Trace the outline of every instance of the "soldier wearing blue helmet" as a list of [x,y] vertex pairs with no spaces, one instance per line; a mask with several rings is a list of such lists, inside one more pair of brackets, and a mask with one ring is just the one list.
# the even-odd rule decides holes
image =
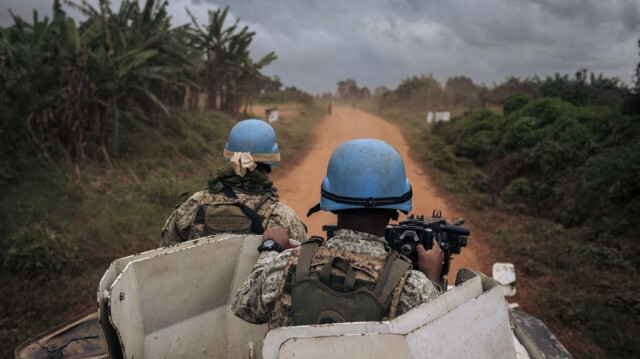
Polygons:
[[358,139],[343,143],[334,151],[328,165],[326,176],[322,182],[320,203],[309,211],[309,215],[318,210],[330,211],[338,216],[337,231],[323,243],[310,241],[300,246],[290,241],[283,229],[269,228],[263,235],[263,241],[260,247],[261,255],[251,274],[234,296],[232,308],[235,315],[251,323],[269,323],[270,328],[293,325],[321,324],[350,321],[375,321],[391,319],[424,302],[431,300],[441,292],[438,282],[444,254],[435,241],[432,249],[426,250],[421,244],[417,246],[419,268],[412,269],[408,259],[390,250],[384,237],[385,229],[391,219],[397,219],[398,211],[406,213],[411,210],[412,189],[406,175],[403,159],[395,149],[383,141],[371,139]]
[[232,129],[222,154],[223,160],[230,164],[217,172],[216,178],[210,179],[206,188],[194,194],[175,210],[167,220],[162,232],[162,245],[168,245],[220,233],[247,233],[262,234],[265,228],[272,227],[284,228],[290,237],[304,243],[307,239],[306,228],[300,219],[291,208],[279,202],[275,187],[268,177],[272,165],[279,164],[280,155],[275,132],[268,123],[255,119],[238,122]]

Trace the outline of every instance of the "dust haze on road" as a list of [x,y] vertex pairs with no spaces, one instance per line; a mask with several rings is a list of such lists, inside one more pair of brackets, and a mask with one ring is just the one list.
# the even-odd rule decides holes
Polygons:
[[[378,117],[357,109],[345,107],[334,107],[331,115],[326,115],[314,129],[315,137],[303,156],[296,158],[294,165],[287,167],[287,171],[276,171],[272,177],[280,196],[280,200],[292,208],[302,219],[308,227],[308,235],[327,236],[322,230],[322,224],[336,224],[336,216],[329,212],[320,211],[307,218],[305,213],[320,201],[320,189],[331,154],[343,142],[358,138],[370,138],[382,140],[390,144],[400,153],[404,160],[407,174],[413,190],[412,213],[429,217],[435,208],[441,210],[443,215],[449,222],[465,216],[461,213],[457,213],[448,207],[443,197],[438,194],[427,176],[412,158],[409,147],[403,137],[399,128]],[[473,250],[473,229],[471,229],[472,234],[469,238],[469,246],[462,250],[462,254],[454,256],[450,276],[454,276],[460,267],[477,268],[479,264]],[[399,220],[403,220],[405,216],[401,214]],[[286,142],[279,145],[286,146]]]

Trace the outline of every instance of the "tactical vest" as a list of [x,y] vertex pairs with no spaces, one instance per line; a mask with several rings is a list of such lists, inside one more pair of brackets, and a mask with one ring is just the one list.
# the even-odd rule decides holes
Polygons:
[[272,191],[268,191],[260,197],[254,196],[258,200],[241,201],[233,190],[229,187],[225,187],[223,191],[212,196],[208,194],[203,196],[203,200],[199,204],[192,223],[188,239],[193,239],[205,236],[223,233],[233,233],[244,234],[248,233],[261,234],[265,231],[262,223],[266,223],[275,206],[274,205],[277,201],[277,196]]
[[301,246],[300,250],[293,252],[285,269],[285,277],[269,323],[270,328],[294,325],[325,324],[338,322],[377,321],[395,318],[401,292],[407,277],[411,271],[410,261],[394,252],[379,257],[375,257],[343,250],[321,246],[318,241],[309,241]]

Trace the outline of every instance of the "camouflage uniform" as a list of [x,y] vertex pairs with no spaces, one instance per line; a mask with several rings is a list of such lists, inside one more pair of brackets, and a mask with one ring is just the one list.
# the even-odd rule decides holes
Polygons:
[[[276,306],[276,302],[279,296],[284,279],[285,269],[288,265],[289,258],[296,249],[286,251],[280,254],[272,251],[262,252],[252,272],[235,294],[232,304],[232,310],[235,315],[248,322],[258,324],[265,323],[269,321]],[[328,239],[324,245],[329,248],[335,248],[372,256],[385,256],[389,248],[385,239],[366,233],[342,229],[335,232],[334,237]],[[441,292],[438,285],[430,281],[422,272],[414,270],[407,277],[400,295],[397,307],[397,315],[403,314],[418,305],[434,298]]]
[[[221,204],[239,202],[243,203],[253,210],[261,199],[264,192],[271,192],[271,196],[256,210],[257,215],[263,218],[262,224],[263,228],[276,227],[288,229],[290,237],[301,242],[307,242],[306,227],[293,210],[279,201],[275,188],[271,187],[271,182],[267,182],[266,190],[259,194],[246,192],[234,186],[230,186],[238,198],[234,199],[227,197],[223,192],[214,192],[210,190],[221,186],[218,180],[225,174],[219,171],[219,178],[209,182],[209,189],[205,189],[194,194],[175,210],[165,223],[162,233],[162,245],[166,246],[205,236],[203,223],[193,224],[199,207],[203,205]],[[226,179],[237,180],[234,175],[230,175],[227,167]],[[260,176],[266,178],[265,174],[257,174],[253,177]]]

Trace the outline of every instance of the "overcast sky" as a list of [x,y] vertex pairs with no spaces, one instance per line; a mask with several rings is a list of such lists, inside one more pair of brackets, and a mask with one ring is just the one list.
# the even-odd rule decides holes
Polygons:
[[[337,81],[352,77],[360,87],[367,86],[372,90],[381,85],[394,89],[404,78],[432,73],[443,85],[448,77],[466,75],[476,82],[490,85],[504,81],[510,75],[521,77],[573,73],[581,68],[631,83],[635,67],[640,61],[638,42],[640,38],[640,0],[325,0],[233,0],[169,0],[169,9],[175,26],[190,22],[184,7],[188,7],[204,23],[207,19],[207,9],[215,9],[229,5],[231,15],[257,33],[250,49],[255,60],[273,50],[279,58],[263,70],[268,75],[278,75],[286,86],[295,86],[310,93],[335,92]],[[32,10],[36,7],[41,14],[50,14],[53,0],[0,0],[0,26],[12,25],[8,9],[30,21]],[[112,6],[117,9],[121,0],[112,0]],[[88,0],[95,5],[98,0]]]

